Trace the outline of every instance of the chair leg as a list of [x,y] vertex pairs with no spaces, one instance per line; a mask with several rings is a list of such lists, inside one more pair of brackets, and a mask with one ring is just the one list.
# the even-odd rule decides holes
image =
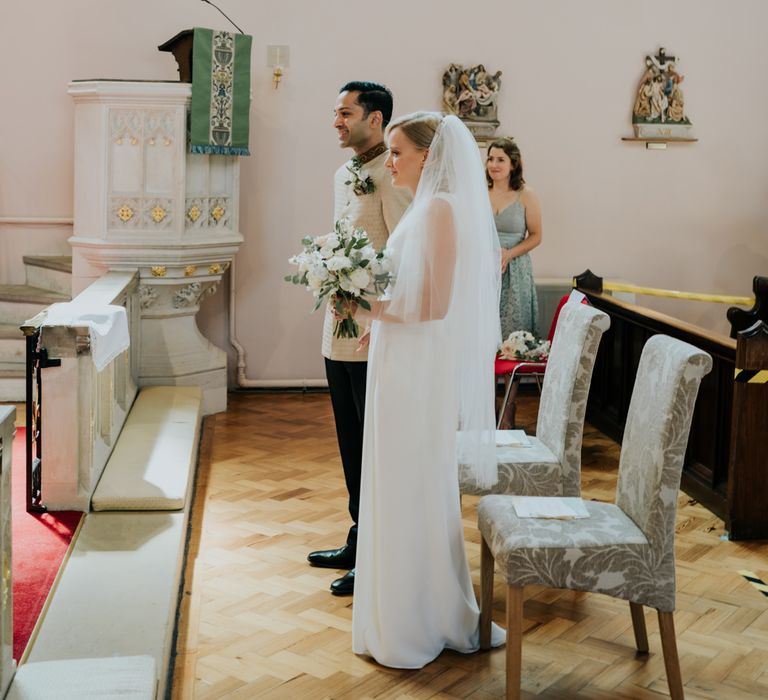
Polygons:
[[637,650],[642,653],[648,653],[649,649],[645,619],[642,605],[637,603],[629,602],[635,640]]
[[523,588],[519,586],[507,586],[507,611],[506,670],[506,700],[520,700],[521,695],[522,637],[523,593]]
[[658,611],[658,617],[664,660],[671,700],[684,700],[684,695],[674,626],[673,613]]
[[481,575],[480,592],[481,596],[480,605],[480,619],[479,623],[480,643],[480,648],[486,650],[491,649],[491,630],[493,595],[494,571],[494,560],[493,555],[484,538],[481,535]]
[[515,429],[515,403],[520,381],[518,377],[510,378],[508,377],[505,381],[506,386],[505,390],[505,394],[499,410],[499,415],[497,423],[497,429],[501,428],[507,414],[511,414],[508,421],[511,429]]

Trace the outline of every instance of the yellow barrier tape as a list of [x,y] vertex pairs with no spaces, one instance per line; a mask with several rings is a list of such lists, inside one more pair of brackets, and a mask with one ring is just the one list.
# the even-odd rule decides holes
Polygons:
[[734,380],[740,382],[758,384],[768,383],[768,370],[751,370],[739,368],[734,369]]
[[625,292],[648,295],[692,300],[749,306],[753,305],[755,300],[754,297],[733,296],[686,292],[645,287],[630,284],[603,282],[603,289],[613,291]]
[[754,572],[747,570],[740,570],[738,573],[742,575],[748,582],[764,595],[768,597],[768,585],[757,576]]

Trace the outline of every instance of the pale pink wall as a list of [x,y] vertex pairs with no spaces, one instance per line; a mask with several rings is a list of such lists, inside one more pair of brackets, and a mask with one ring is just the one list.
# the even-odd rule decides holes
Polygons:
[[[406,0],[343,6],[311,0],[270,3],[224,0],[223,9],[253,36],[252,157],[242,159],[241,227],[246,240],[236,264],[238,336],[248,352],[248,376],[254,379],[315,379],[323,376],[319,347],[321,316],[309,316],[309,295],[281,281],[302,234],[323,232],[332,224],[332,173],[348,154],[337,149],[330,113],[338,87],[349,78],[385,81],[395,91],[396,113],[440,107],[440,77],[448,63],[483,63],[491,70],[503,70],[499,133],[515,135],[524,153],[527,178],[543,200],[544,244],[533,253],[536,275],[565,278],[588,267],[599,273],[646,285],[731,294],[749,294],[752,275],[768,273],[768,133],[761,127],[768,105],[768,45],[764,40],[768,6],[763,0],[677,0],[663,4],[589,0],[488,0],[480,5]],[[0,110],[3,144],[0,177],[0,216],[72,216],[72,105],[65,88],[71,78],[176,78],[174,60],[154,47],[183,28],[199,25],[227,28],[210,6],[189,0],[121,3],[75,1],[38,6],[16,3],[6,9],[0,42],[4,70],[5,95],[12,95],[14,108]],[[630,110],[644,55],[662,45],[681,58],[686,105],[700,142],[652,152],[619,140],[630,133]],[[201,312],[201,327],[222,347],[226,346],[226,296],[218,293]],[[676,302],[673,310],[683,318],[722,331],[725,307]],[[267,44],[289,44],[292,63],[279,90],[273,92],[265,59]],[[28,62],[30,31],[36,46],[49,46],[49,63]],[[670,305],[648,299],[648,305],[667,309]]]

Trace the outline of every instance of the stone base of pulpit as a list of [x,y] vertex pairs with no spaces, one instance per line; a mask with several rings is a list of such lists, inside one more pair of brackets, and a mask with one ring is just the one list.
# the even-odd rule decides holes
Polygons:
[[205,296],[215,293],[222,273],[228,267],[226,263],[212,266],[219,271],[215,279],[210,276],[192,281],[187,277],[142,277],[139,289],[141,317],[138,385],[143,386],[171,385],[178,386],[200,386],[203,392],[203,415],[225,411],[227,404],[227,354],[204,337],[197,327],[196,318],[200,303]]

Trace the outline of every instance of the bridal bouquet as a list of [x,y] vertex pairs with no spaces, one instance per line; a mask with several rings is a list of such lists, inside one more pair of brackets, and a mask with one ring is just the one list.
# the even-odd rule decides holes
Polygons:
[[500,359],[509,360],[524,360],[536,362],[541,362],[546,360],[550,351],[550,341],[537,339],[529,331],[513,331],[502,344],[499,353]]
[[313,310],[317,309],[325,298],[333,297],[337,314],[345,317],[335,322],[334,335],[339,338],[353,338],[359,336],[359,325],[348,308],[355,303],[369,311],[371,307],[365,296],[380,296],[393,279],[390,261],[384,251],[377,253],[363,228],[354,228],[348,218],[341,218],[336,222],[334,231],[329,234],[302,239],[303,250],[288,261],[299,268],[297,274],[285,276],[285,280],[303,286],[315,296],[316,302]]

